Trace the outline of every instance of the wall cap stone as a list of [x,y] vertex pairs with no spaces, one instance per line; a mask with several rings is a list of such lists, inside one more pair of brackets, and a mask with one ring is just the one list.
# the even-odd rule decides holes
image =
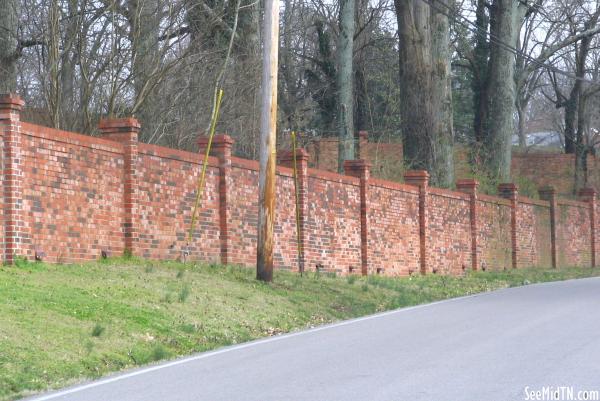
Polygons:
[[0,94],[0,119],[18,119],[17,115],[20,113],[25,103],[18,95],[10,93],[11,94]]
[[410,170],[405,172],[404,177],[405,183],[409,185],[417,186],[421,187],[422,186],[428,186],[430,176],[427,170]]
[[124,118],[109,118],[101,119],[98,126],[99,130],[104,134],[121,133],[135,132],[139,132],[141,128],[141,124],[136,118],[130,117]]
[[545,185],[547,186],[540,187],[538,190],[539,195],[541,199],[546,200],[550,200],[550,199],[555,197],[556,193],[556,189],[553,186],[549,185]]
[[[293,161],[293,150],[282,150],[277,153],[277,159],[279,164],[283,164],[288,163]],[[296,148],[296,158],[297,162],[307,162],[309,158],[309,154],[305,149],[301,148]]]
[[[211,147],[232,147],[235,142],[235,140],[230,136],[226,134],[215,134],[211,143]],[[205,149],[209,141],[209,136],[202,135],[198,137],[197,143],[201,149]]]
[[479,186],[479,182],[475,179],[469,178],[471,179],[460,179],[456,182],[456,186],[458,190],[465,192],[466,191],[471,192],[475,191],[478,187]]
[[588,199],[595,199],[597,194],[597,192],[594,188],[588,187],[587,187],[579,190],[578,194],[581,198]]

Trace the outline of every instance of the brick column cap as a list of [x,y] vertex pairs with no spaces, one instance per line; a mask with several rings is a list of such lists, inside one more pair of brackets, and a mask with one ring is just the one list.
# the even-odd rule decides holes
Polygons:
[[413,186],[423,187],[428,185],[430,176],[426,170],[410,170],[405,172],[404,177],[405,183],[409,185],[415,185]]
[[350,176],[359,177],[359,178],[364,175],[368,176],[370,168],[372,164],[366,160],[362,159],[355,160],[344,160],[344,170],[345,174]]
[[366,160],[362,159],[358,159],[354,160],[345,160],[344,163],[344,170],[363,170],[367,169],[372,166],[372,164]]
[[141,125],[137,119],[132,117],[128,117],[124,118],[111,118],[101,119],[98,126],[99,130],[104,134],[119,133],[139,132],[141,128]]
[[513,183],[501,183],[498,185],[498,189],[499,191],[503,191],[512,192],[517,191],[517,185]]
[[588,187],[580,189],[578,195],[585,200],[593,200],[596,198],[597,192],[594,188]]
[[546,200],[550,200],[551,198],[555,197],[556,193],[556,189],[554,187],[550,185],[545,185],[547,186],[540,187],[538,190],[539,195],[541,199]]
[[479,185],[479,182],[475,179],[469,178],[471,179],[460,179],[456,182],[456,186],[458,190],[462,192],[473,193],[476,191]]
[[[288,164],[293,162],[293,150],[284,150],[278,152],[277,155],[278,163],[283,165]],[[302,148],[296,148],[296,159],[298,163],[304,162],[308,162],[309,156],[308,152]]]
[[[226,134],[215,134],[212,139],[211,148],[221,148],[232,147],[234,143],[234,139],[230,136]],[[202,135],[198,137],[197,142],[201,149],[206,149],[207,145],[208,147],[209,137]]]
[[21,97],[16,94],[8,93],[10,94],[0,94],[0,113],[4,114],[6,112],[20,112],[25,104]]
[[497,188],[498,190],[499,196],[505,198],[511,198],[516,197],[516,196],[518,192],[518,188],[516,184],[512,183],[500,183]]

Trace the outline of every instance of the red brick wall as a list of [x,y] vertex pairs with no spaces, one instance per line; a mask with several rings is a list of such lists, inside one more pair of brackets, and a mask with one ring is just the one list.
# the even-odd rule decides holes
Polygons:
[[368,193],[369,205],[368,221],[369,233],[368,249],[369,253],[369,262],[372,269],[383,268],[386,275],[407,275],[413,272],[419,272],[420,261],[419,242],[419,193],[414,187],[377,180],[372,180]]
[[524,177],[540,186],[553,185],[556,189],[558,194],[565,195],[572,195],[573,190],[574,166],[573,154],[550,154],[538,153],[518,154],[513,154],[511,170],[515,176]]
[[22,123],[22,175],[24,224],[31,232],[31,240],[22,251],[23,256],[33,257],[36,249],[42,250],[46,255],[47,260],[54,262],[92,260],[99,258],[102,249],[114,255],[123,253],[122,216],[123,192],[123,147],[116,143],[30,124]]
[[230,263],[249,266],[256,264],[256,249],[257,233],[258,211],[258,163],[253,161],[248,161],[236,158],[233,158],[231,177],[233,184],[230,188],[229,196],[230,204],[228,208],[230,211],[229,230],[230,242],[231,246],[230,253]]
[[[3,184],[3,188],[0,191],[0,198],[3,202],[2,207],[0,207],[0,263],[8,261],[5,252],[6,244],[5,239],[5,232],[4,227],[6,226],[5,215],[5,207],[6,199],[5,194],[6,188]],[[2,138],[0,138],[0,160],[4,161],[5,150],[4,145],[4,138],[5,134],[3,131],[1,121],[0,124],[0,135],[2,135]],[[4,173],[4,168],[3,163],[0,167],[2,169],[2,173]],[[3,181],[5,180],[4,174],[2,174]]]
[[[559,153],[527,153],[513,152],[511,167],[511,173],[513,177],[521,178],[538,187],[551,185],[555,187],[559,195],[567,197],[573,197],[574,174],[574,155]],[[359,157],[373,163],[373,170],[371,175],[380,177],[381,174],[392,179],[396,179],[396,177],[385,172],[387,164],[398,165],[403,163],[403,152],[401,143],[387,143],[369,142],[365,136],[360,139]],[[307,149],[312,158],[310,162],[311,167],[329,171],[337,171],[338,163],[338,138],[323,138],[310,142]],[[457,145],[454,154],[455,177],[465,177],[471,175],[471,169],[468,162],[469,152],[467,148]],[[600,189],[600,160],[593,155],[589,155],[587,160],[588,174],[588,186]]]
[[[523,177],[539,186],[551,185],[556,188],[557,194],[568,197],[573,197],[574,175],[574,154],[548,153],[513,153],[512,160],[512,175],[518,177]],[[589,155],[587,160],[588,174],[588,186],[596,188],[600,188],[600,162],[594,155]]]
[[183,256],[217,263],[220,259],[219,226],[219,200],[217,160],[210,158],[210,165],[207,170],[201,206],[195,226],[193,238],[189,242],[189,232],[192,212],[196,197],[196,190],[201,169],[202,156],[146,144],[139,144],[138,179],[139,190],[138,194],[139,202],[138,210],[139,216],[139,256],[155,259],[181,259]]
[[591,262],[591,236],[588,205],[586,203],[563,200],[558,201],[556,214],[557,222],[557,244],[558,266],[589,266]]
[[276,193],[276,204],[275,227],[274,237],[275,241],[274,248],[274,263],[281,268],[298,271],[298,266],[295,204],[293,172],[288,168],[278,167],[278,171]]
[[[230,157],[231,141],[222,137],[216,148],[218,157],[210,157],[199,217],[192,241],[188,244],[187,236],[201,167],[202,155],[137,143],[137,122],[131,118],[105,122],[102,129],[106,140],[20,122],[14,98],[0,97],[0,123],[3,190],[3,206],[0,210],[2,257],[9,262],[15,254],[33,258],[37,249],[45,253],[44,259],[53,262],[69,262],[98,259],[102,250],[117,256],[127,248],[137,256],[160,259],[188,259],[218,262],[227,257],[228,263],[253,266],[256,260],[258,162]],[[462,193],[428,187],[426,171],[407,174],[413,186],[370,178],[367,162],[350,162],[351,176],[307,168],[303,158],[300,180],[305,191],[301,194],[305,269],[310,271],[321,265],[325,271],[403,275],[420,271],[459,275],[474,264],[473,251],[478,259],[475,269],[496,269],[553,265],[550,204],[555,205],[557,265],[591,265],[591,203],[560,200],[550,202],[511,197],[506,191],[517,194],[513,185],[502,193],[510,199],[478,195],[476,183],[462,183]],[[277,268],[298,270],[294,184],[291,168],[278,167],[274,260]],[[600,213],[596,205],[596,239],[600,234]],[[596,257],[600,251],[600,241],[596,240]]]
[[471,238],[470,215],[470,203],[468,195],[439,189],[430,188],[427,203],[427,257],[430,270],[448,274],[462,274],[463,268],[468,269],[471,265]]
[[480,195],[477,203],[478,225],[478,246],[479,264],[478,269],[495,270],[500,270],[511,267],[511,215],[510,202],[504,199],[484,195]]
[[306,270],[314,270],[317,265],[322,265],[324,270],[345,273],[352,267],[354,271],[360,271],[361,265],[361,240],[359,179],[313,170],[309,170],[307,191],[308,195],[308,208],[305,226],[307,242],[306,246]]
[[311,157],[308,164],[315,169],[326,170],[332,172],[337,172],[338,168],[339,141],[335,138],[325,138],[312,142],[307,146],[307,150]]
[[[360,139],[357,158],[365,159],[373,163],[375,169],[382,168],[380,161],[384,160],[392,163],[396,162],[403,163],[403,148],[401,143],[388,143],[370,142],[365,138]],[[309,163],[311,167],[332,172],[337,172],[338,168],[339,142],[337,138],[323,138],[312,142],[307,146],[307,150],[312,158]],[[372,171],[376,176],[378,171]]]
[[550,223],[550,207],[548,202],[519,197],[517,212],[518,260],[517,259],[518,267],[544,267],[551,266],[551,246]]

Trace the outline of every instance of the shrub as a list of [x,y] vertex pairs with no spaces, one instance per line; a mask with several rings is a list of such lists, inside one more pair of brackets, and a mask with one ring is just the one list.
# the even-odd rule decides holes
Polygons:
[[183,286],[182,287],[179,292],[178,296],[179,302],[183,303],[184,302],[186,301],[190,294],[190,288],[187,284]]
[[94,337],[99,337],[104,333],[105,329],[104,327],[97,323],[96,324],[92,330],[91,335]]

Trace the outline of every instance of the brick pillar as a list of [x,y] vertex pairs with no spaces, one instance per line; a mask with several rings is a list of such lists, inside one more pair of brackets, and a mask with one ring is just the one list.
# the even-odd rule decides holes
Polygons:
[[556,211],[557,207],[556,194],[555,188],[551,186],[545,186],[538,190],[540,198],[549,202],[550,204],[551,247],[551,253],[552,267],[555,268],[557,267],[558,254],[557,251],[557,238]]
[[364,160],[346,160],[344,163],[344,171],[346,175],[360,178],[360,207],[361,235],[361,271],[362,275],[368,275],[368,190],[370,174],[370,168],[371,164]]
[[99,124],[99,129],[103,138],[123,144],[124,148],[124,218],[123,227],[125,252],[129,252],[132,256],[141,256],[141,251],[139,248],[139,233],[140,229],[138,183],[137,165],[138,161],[138,135],[141,127],[139,122],[134,118],[121,118],[117,119],[102,119]]
[[366,131],[362,130],[358,132],[358,137],[359,141],[358,145],[358,159],[368,160],[366,152],[367,146],[369,142],[368,137],[368,131]]
[[426,239],[427,235],[427,196],[429,180],[429,173],[424,170],[413,170],[405,172],[404,176],[405,184],[416,186],[419,188],[419,225],[420,247],[420,271],[423,275],[428,272],[427,257],[427,243]]
[[511,237],[512,259],[512,267],[517,268],[517,223],[516,219],[517,219],[518,187],[513,183],[502,183],[498,185],[498,192],[500,197],[510,200],[511,204]]
[[[297,228],[299,232],[300,252],[299,260],[298,262],[300,271],[304,271],[306,260],[305,244],[307,243],[305,228],[305,216],[307,216],[308,195],[307,191],[308,181],[308,152],[301,148],[296,150],[297,184],[298,182],[298,202],[299,206],[298,211],[299,227]],[[278,153],[278,160],[279,164],[286,167],[293,168],[293,151],[282,151]]]
[[579,191],[579,195],[582,201],[587,202],[589,205],[590,220],[591,238],[591,267],[596,267],[596,231],[595,233],[596,225],[595,221],[596,211],[596,190],[592,188],[583,188]]
[[21,167],[22,163],[22,153],[21,136],[20,113],[23,107],[24,103],[19,96],[12,94],[0,95],[0,133],[3,138],[4,180],[3,184],[4,190],[4,258],[5,262],[10,263],[14,261],[15,256],[26,256],[27,252],[26,246],[30,241],[30,236],[24,219],[22,178],[23,174]]
[[457,181],[456,185],[458,190],[469,195],[470,197],[470,216],[471,246],[472,270],[475,271],[478,269],[478,238],[477,209],[478,181],[474,179],[464,179]]
[[[222,264],[229,264],[229,255],[230,243],[228,230],[230,218],[230,211],[228,210],[229,196],[229,189],[232,184],[231,173],[231,163],[232,147],[235,141],[228,135],[222,134],[214,135],[211,145],[210,155],[219,158],[219,211],[220,233],[220,255]],[[203,158],[208,145],[209,137],[205,136],[200,136],[198,142],[202,156]]]

